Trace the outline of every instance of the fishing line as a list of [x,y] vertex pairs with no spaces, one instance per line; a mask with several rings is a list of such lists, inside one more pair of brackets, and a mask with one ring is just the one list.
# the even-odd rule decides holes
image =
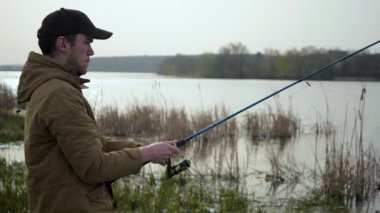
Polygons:
[[[321,68],[299,79],[280,89],[245,107],[232,114],[221,119],[200,130],[195,132],[192,134],[177,141],[175,144],[177,147],[181,147],[187,144],[191,140],[202,134],[207,131],[223,123],[239,114],[260,103],[282,92],[283,91],[288,89],[303,81],[305,81],[308,86],[311,86],[306,80],[324,71],[345,60],[373,46],[380,43],[380,40],[377,41],[366,46],[356,51]],[[184,160],[177,164],[178,165],[171,166],[170,158],[167,167],[167,177],[171,177],[181,172],[186,170],[190,165],[190,160]]]
[[[200,130],[195,132],[192,134],[177,141],[176,144],[177,147],[181,147],[188,143],[191,140],[209,130],[223,123],[239,114],[256,105],[274,96],[291,87],[324,71],[345,60],[371,47],[379,43],[380,43],[380,40],[379,40],[364,47],[344,57],[313,72],[312,73],[305,76],[274,92],[251,104],[251,105],[247,106],[232,114],[219,120]],[[308,82],[306,84],[310,85]]]

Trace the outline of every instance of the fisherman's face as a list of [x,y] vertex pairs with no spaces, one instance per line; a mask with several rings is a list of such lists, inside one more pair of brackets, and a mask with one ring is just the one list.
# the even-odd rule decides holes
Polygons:
[[86,36],[87,35],[81,34],[77,34],[76,37],[75,42],[70,48],[69,55],[67,60],[67,64],[72,67],[77,71],[77,76],[83,75],[87,73],[87,69],[90,61],[90,56],[94,55],[94,52],[91,46],[93,39]]

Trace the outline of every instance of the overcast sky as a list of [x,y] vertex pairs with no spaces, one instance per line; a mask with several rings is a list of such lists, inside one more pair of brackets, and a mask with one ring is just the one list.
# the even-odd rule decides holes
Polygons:
[[[251,53],[262,52],[267,48],[277,49],[282,52],[294,48],[298,49],[310,45],[320,48],[332,49],[355,50],[380,39],[380,0],[110,0],[106,1],[88,0],[0,0],[1,4],[0,11],[0,64],[23,64],[30,50],[40,52],[37,43],[36,32],[40,25],[43,18],[49,13],[62,7],[81,10],[86,13],[97,27],[111,31],[115,34],[108,40],[102,41],[95,40],[93,47],[97,56],[165,55],[184,54],[201,54],[207,52],[217,53],[219,48],[231,42],[242,42]],[[380,52],[380,44],[370,49],[371,52]]]

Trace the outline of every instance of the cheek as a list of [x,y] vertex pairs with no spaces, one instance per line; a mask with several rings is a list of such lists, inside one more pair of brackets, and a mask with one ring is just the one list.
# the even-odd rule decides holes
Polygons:
[[79,61],[83,62],[87,60],[88,58],[88,53],[86,48],[81,48],[83,49],[78,50],[77,55],[76,55]]

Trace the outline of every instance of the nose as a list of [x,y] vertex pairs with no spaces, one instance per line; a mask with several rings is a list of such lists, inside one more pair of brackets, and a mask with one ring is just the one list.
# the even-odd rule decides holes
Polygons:
[[89,57],[90,56],[94,55],[94,52],[92,46],[90,45],[88,53]]

